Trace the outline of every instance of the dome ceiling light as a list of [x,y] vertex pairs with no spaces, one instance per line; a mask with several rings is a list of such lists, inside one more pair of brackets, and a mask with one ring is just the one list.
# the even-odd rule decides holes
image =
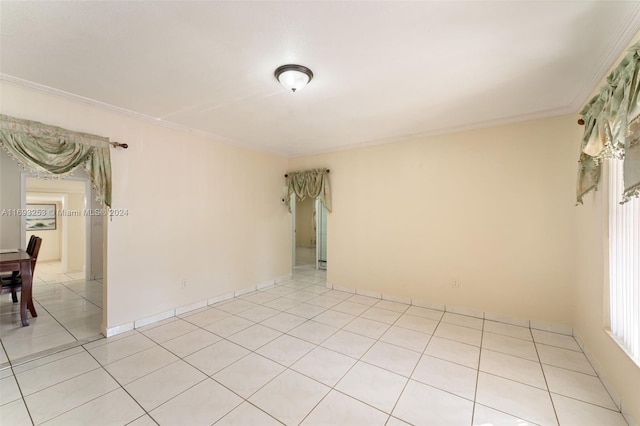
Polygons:
[[287,89],[295,93],[305,87],[313,78],[313,72],[305,66],[293,64],[287,64],[279,67],[275,70],[274,74],[277,80]]

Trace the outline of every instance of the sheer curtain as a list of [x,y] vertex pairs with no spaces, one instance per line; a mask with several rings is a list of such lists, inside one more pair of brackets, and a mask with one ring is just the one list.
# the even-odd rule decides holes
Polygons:
[[623,204],[618,203],[623,191],[623,162],[619,159],[614,158],[609,160],[609,284],[610,306],[610,327],[611,333],[620,344],[639,365],[640,363],[640,198],[634,198]]

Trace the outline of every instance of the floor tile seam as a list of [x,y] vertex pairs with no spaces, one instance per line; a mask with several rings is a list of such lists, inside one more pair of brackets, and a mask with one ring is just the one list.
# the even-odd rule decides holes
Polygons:
[[[79,340],[54,316],[53,315],[45,306],[40,303],[40,305],[59,325],[77,341]],[[38,300],[36,299],[35,299],[36,301]]]
[[68,350],[81,346],[91,342],[84,342],[85,338],[81,340],[78,340],[40,351],[36,353],[31,354],[18,358],[13,361],[9,360],[12,367],[17,367],[27,363],[59,353]]
[[[390,327],[395,327],[403,329],[403,330],[407,330],[419,333],[430,336],[433,336],[434,333],[429,333],[425,331],[419,330],[417,330],[413,328],[409,328],[405,326],[401,325],[397,325],[397,323],[395,323]],[[434,331],[435,333],[435,328]]]
[[[32,425],[35,425],[31,412],[27,403],[21,386],[17,379],[15,372],[11,367],[12,373],[20,394],[20,399],[18,400],[21,400],[26,410]],[[11,401],[14,402],[16,401]]]
[[429,357],[448,362],[449,363],[454,364],[458,366],[465,367],[474,370],[478,370],[478,368],[471,367],[468,365],[463,364],[443,357],[431,354],[425,352],[423,356],[425,356]]
[[[53,417],[47,419],[43,422],[40,424],[45,424],[74,410],[90,403],[105,396],[115,392],[119,390],[119,388],[116,388],[94,398],[90,400],[86,401],[81,404],[76,406],[56,415]],[[32,422],[35,426],[35,421],[34,423],[32,419]],[[25,400],[25,405],[27,405],[26,402]]]
[[481,373],[506,380],[523,385],[545,392],[550,392],[549,388],[544,388],[528,383],[508,377],[498,374],[494,372],[490,372],[483,370],[479,369],[477,374]]
[[176,356],[178,358],[160,367],[154,369],[136,378],[125,383],[123,383],[114,376],[107,368],[107,366],[101,366],[110,376],[114,378],[118,384],[122,387],[128,386],[135,382],[155,373],[160,370],[164,368],[168,367],[179,362],[179,361],[183,361],[191,366],[191,364]]
[[[134,334],[120,338],[116,338],[115,340],[110,341],[108,340],[114,337],[104,338],[104,343],[100,345],[89,348],[85,348],[86,351],[89,352],[95,349],[101,348],[110,344],[124,340],[136,335]],[[151,341],[152,343],[157,344],[156,342],[148,338],[147,335],[135,329],[129,331],[132,331]],[[150,348],[145,348],[141,350],[128,355],[123,358],[127,357],[143,351]],[[112,361],[104,365],[110,364],[116,361]],[[90,344],[94,342],[89,342]]]
[[[496,332],[495,331],[491,331],[483,330],[483,334],[486,333],[490,333],[488,334],[498,336],[505,337],[515,339],[522,341],[531,343],[535,345],[535,340],[534,342],[533,338],[529,339],[524,339],[524,338]],[[525,328],[530,332],[531,332],[531,328]]]
[[422,350],[418,351],[414,349],[408,348],[404,346],[399,345],[395,343],[389,342],[381,339],[385,336],[386,332],[377,340],[376,344],[378,342],[393,346],[402,349],[407,350],[414,353],[420,354],[420,356],[422,356],[432,336],[428,335],[430,336],[427,342]]
[[[85,353],[86,349],[81,345],[71,348],[63,350],[38,358],[13,366],[12,365],[12,370],[16,376],[32,371],[38,368],[43,367],[62,360],[78,355]],[[39,365],[36,365],[28,369],[19,372],[15,372],[15,369],[31,362],[37,361],[39,359],[44,358],[75,349],[76,348],[81,348],[80,351],[63,356],[54,360],[49,361]]]
[[[223,337],[213,332],[208,330],[202,326],[197,325],[192,323],[188,323],[196,327],[198,328],[194,330],[191,330],[183,334],[179,335],[161,343],[159,343],[149,337],[144,335],[155,343],[170,351],[170,350],[164,347],[164,344],[166,344],[175,340],[196,332],[201,330],[211,334],[222,339]],[[212,343],[213,344],[217,342]]]
[[[437,330],[438,329],[434,330],[433,337],[434,337],[451,341],[458,343],[463,344],[474,347],[480,349],[480,346],[478,345],[473,344],[454,339],[454,338],[444,336],[440,335],[436,335]],[[481,339],[482,341],[482,336]]]
[[[428,341],[419,358],[418,361],[414,366],[408,379],[405,383],[401,391],[398,395],[389,414],[391,416],[395,410],[400,399],[404,393],[407,387],[411,380],[411,377],[414,375],[418,365],[423,357],[425,356],[426,350],[431,342],[433,338],[433,334],[431,334]],[[437,328],[440,324],[442,320],[442,316],[438,323],[434,329],[434,333]],[[400,319],[398,318],[396,322]]]
[[538,342],[534,341],[535,346],[536,345],[540,345],[554,348],[561,349],[577,353],[584,354],[584,352],[580,349],[573,349],[561,346],[554,345],[546,343]]
[[492,407],[486,404],[480,403],[476,401],[474,404],[474,412],[475,410],[475,405],[478,405],[505,414],[525,421],[529,423],[534,426],[544,426],[527,419],[525,419],[516,414],[510,413],[501,409],[498,409],[494,407]]
[[[298,423],[298,425],[301,425],[309,416],[324,400],[330,394],[334,387],[330,387],[329,391],[325,393],[322,397],[305,415]],[[326,383],[325,386],[327,386]]]
[[[551,396],[556,395],[587,404],[600,408],[605,409],[614,413],[617,413],[622,415],[622,413],[620,409],[613,409],[597,403],[581,399],[575,396],[567,395],[563,393],[561,393],[557,391],[550,391]],[[613,405],[615,406],[615,402]]]
[[[204,378],[198,381],[177,394],[171,397],[165,401],[145,412],[150,417],[158,424],[159,424],[157,420],[153,416],[152,412],[174,400],[183,394],[187,392],[193,388],[203,383],[208,380],[213,380],[217,384],[225,387],[214,379],[205,374]],[[224,414],[221,418],[225,416],[239,406],[242,402],[240,403]],[[236,395],[241,399],[245,399],[238,395],[233,392]],[[224,388],[232,392],[231,390],[226,387]],[[136,399],[136,403],[141,406],[137,400]],[[131,397],[135,400],[133,396]]]
[[541,362],[541,365],[555,368],[563,370],[581,374],[589,377],[598,379],[601,383],[601,381],[600,377],[595,372],[595,370],[593,374],[584,372],[584,371],[577,370],[570,368],[557,365],[551,364],[547,362]]
[[471,417],[471,426],[474,424],[475,412],[477,397],[480,372],[480,368],[482,353],[482,349],[483,345],[482,345],[484,337],[484,327],[485,323],[483,320],[482,326],[480,342],[480,347],[478,353],[477,367],[475,384],[474,389],[473,403]]
[[[330,389],[322,398],[323,400],[331,391],[335,391],[340,393],[364,404],[388,415],[391,413],[387,413],[383,410],[370,404],[365,401],[358,399],[357,397],[339,389],[336,387],[349,373],[358,363],[358,362],[362,362],[372,366],[359,358],[332,386],[322,382],[302,372],[296,370],[290,367],[287,367],[287,370],[291,370],[293,372],[301,375]],[[401,376],[404,379],[409,380],[407,377]],[[383,369],[380,367],[374,366],[374,367]],[[312,409],[307,415],[311,413]]]
[[[85,297],[85,295],[79,293],[68,287],[66,283],[62,283],[63,286],[74,293],[86,300],[90,303],[102,309],[103,308],[99,306],[94,303],[89,299]],[[83,281],[85,284],[86,286],[87,281],[85,280],[76,280],[79,281]]]
[[[96,359],[97,363],[108,372],[107,367],[111,366],[116,363],[127,359],[146,351],[150,350],[154,348],[154,345],[144,349],[140,351],[133,353],[122,358],[120,358],[107,364],[102,364]],[[165,367],[172,364],[176,363],[182,359],[167,349],[160,345],[155,342],[153,342],[155,345],[160,347],[178,358],[168,364],[154,370],[127,383],[126,384],[132,383],[139,379],[140,379]],[[113,374],[109,373],[110,377]],[[91,357],[94,355],[90,353]],[[119,383],[121,381],[115,380]]]
[[[7,361],[2,363],[0,366],[0,370],[6,369],[7,368],[11,368],[11,364],[10,359],[7,352],[6,351],[3,339],[1,337],[0,339],[0,349],[4,355]],[[4,365],[7,364],[7,366]]]
[[139,403],[137,399],[133,397],[130,393],[104,366],[102,366],[98,360],[87,350],[87,351],[91,357],[92,356],[98,364],[100,364],[105,373],[110,376],[120,388],[121,389],[141,408],[144,413],[148,415],[148,413],[146,409]]
[[485,347],[481,347],[481,351],[483,350],[496,353],[503,355],[511,356],[519,359],[522,360],[528,361],[542,365],[543,364],[538,361],[528,358],[522,356],[516,355],[498,350],[496,349]]
[[[173,340],[184,336],[190,333],[197,331],[198,330],[191,330],[162,342],[158,342],[151,337],[147,336],[146,332],[154,329],[159,328],[157,327],[151,329],[138,332],[140,333],[150,340],[159,345],[166,343]],[[214,324],[219,321],[220,321],[226,318],[221,319],[205,326],[201,326],[190,322],[185,319],[178,318],[181,320],[199,329],[206,331],[215,335],[219,337],[222,337],[206,329],[205,327]],[[159,327],[164,326],[172,323],[176,321],[172,321],[164,325],[159,326]]]
[[483,331],[483,328],[478,328],[456,323],[448,321],[447,321],[443,319],[442,322],[445,324],[456,326],[458,327],[462,327],[466,329],[473,330],[481,332]]
[[[542,360],[541,360],[537,345],[534,342],[534,346],[539,363],[540,363],[544,381],[547,388],[547,391],[554,415],[555,416],[556,424],[560,425],[560,423],[556,407],[552,397],[548,381],[547,376],[542,365]],[[533,340],[533,332],[531,328],[529,328],[530,333]]]
[[[94,372],[102,368],[103,367],[99,365],[99,366],[67,378],[58,382],[52,384],[38,390],[27,395],[23,395],[23,399],[27,400],[26,399],[46,390],[69,381],[76,379],[86,374]],[[16,375],[16,381],[19,385],[19,383]]]
[[[377,339],[372,339],[374,341],[370,347],[362,354],[360,358],[356,359],[352,366],[348,368],[342,376],[337,380],[333,386],[328,386],[331,388],[329,392],[327,392],[323,398],[331,392],[331,390],[334,390],[352,398],[386,414],[390,415],[394,408],[409,380],[410,379],[386,369],[376,366],[363,360],[364,356],[368,353],[375,344],[380,341],[378,337]],[[350,395],[345,392],[339,390],[336,387],[349,373],[359,362],[362,362],[369,365],[379,368],[397,375],[407,380],[402,390],[399,394],[397,399],[390,413],[386,413],[386,412],[365,402],[360,400],[354,396]],[[321,347],[320,345],[325,342],[339,331],[344,330],[344,327],[339,329],[320,343],[315,345],[317,347]],[[286,368],[298,373],[299,374],[303,374],[305,377],[309,377],[304,374],[292,369],[290,367]],[[309,378],[326,386],[327,385],[311,377]],[[353,356],[349,358],[355,359]],[[307,415],[311,413],[312,409]],[[330,350],[332,349],[324,348]],[[340,353],[335,351],[333,352]],[[347,354],[346,356],[350,357]],[[364,336],[367,337],[369,336]],[[417,367],[417,362],[416,365]],[[414,368],[415,370],[415,365]]]
[[244,403],[246,403],[252,406],[281,424],[284,425],[284,423],[283,423],[273,416],[247,399],[240,396],[243,400],[238,406],[234,407],[234,409],[224,415],[214,422],[212,426],[216,425],[230,413],[236,409],[241,405]]
[[[25,400],[24,399],[24,398],[20,393],[20,396],[16,396],[15,399],[9,400],[0,404],[0,412],[3,407],[4,407],[17,401]],[[0,379],[0,382],[4,380],[6,380],[10,378],[11,377],[5,377],[7,378]]]

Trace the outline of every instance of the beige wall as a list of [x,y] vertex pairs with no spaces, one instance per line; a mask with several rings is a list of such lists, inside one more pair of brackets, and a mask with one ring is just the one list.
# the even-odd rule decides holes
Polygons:
[[[328,215],[328,281],[332,284],[530,319],[536,319],[570,325],[572,320],[573,268],[573,187],[575,172],[573,146],[580,134],[573,116],[564,116],[448,135],[418,138],[408,141],[291,160],[290,169],[329,167],[333,196],[333,212]],[[452,288],[453,279],[459,280],[460,288]]]
[[[67,238],[67,272],[81,272],[85,270],[86,248],[86,225],[87,217],[81,216],[66,216]],[[86,208],[84,194],[71,193],[66,196],[67,209],[74,211],[81,211]],[[60,218],[63,222],[66,218]]]
[[316,238],[313,221],[314,219],[313,213],[314,209],[315,199],[307,198],[302,201],[296,201],[295,211],[296,215],[296,245],[302,247],[315,247],[315,242]]
[[[113,140],[129,143],[129,150],[111,150],[113,181],[113,208],[128,209],[129,215],[107,221],[107,268],[105,272],[108,292],[105,302],[108,320],[107,327],[112,327],[287,275],[291,273],[291,219],[286,207],[279,204],[287,163],[286,159],[218,142],[213,139],[96,108],[88,105],[41,93],[2,82],[2,114],[41,121],[66,128],[108,136]],[[187,280],[187,288],[182,287],[181,280]]]

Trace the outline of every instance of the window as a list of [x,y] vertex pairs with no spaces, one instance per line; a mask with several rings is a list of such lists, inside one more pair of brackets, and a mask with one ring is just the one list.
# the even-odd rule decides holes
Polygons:
[[609,164],[609,276],[610,322],[611,333],[636,363],[640,364],[640,199],[636,197],[624,204],[620,204],[623,190],[623,161],[618,159],[610,159]]

